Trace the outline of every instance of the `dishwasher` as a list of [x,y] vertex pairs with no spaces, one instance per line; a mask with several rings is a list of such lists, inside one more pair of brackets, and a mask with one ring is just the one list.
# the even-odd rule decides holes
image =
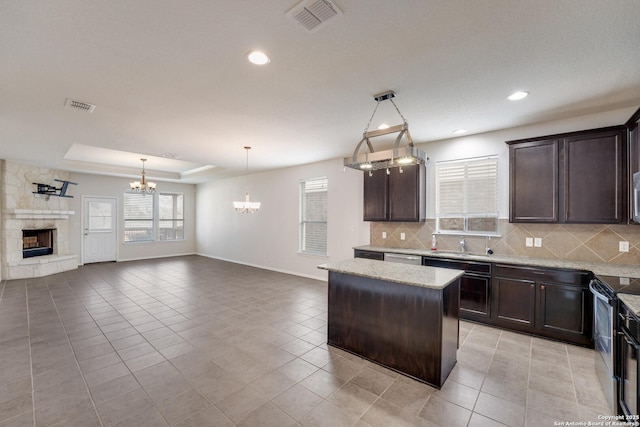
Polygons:
[[384,253],[384,261],[389,262],[393,262],[405,264],[418,265],[422,265],[422,256],[411,255],[392,253]]

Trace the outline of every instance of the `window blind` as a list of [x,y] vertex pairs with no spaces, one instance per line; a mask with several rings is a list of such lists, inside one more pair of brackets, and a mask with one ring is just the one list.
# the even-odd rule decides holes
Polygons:
[[498,215],[497,200],[497,184],[498,160],[496,156],[487,158],[472,159],[448,162],[440,162],[436,164],[436,214],[438,231],[492,232],[497,232],[497,219]]
[[124,241],[128,242],[154,241],[153,225],[154,221],[153,196],[140,193],[124,193]]
[[328,180],[325,176],[321,178],[308,179],[302,181],[300,187],[300,252],[307,253],[318,255],[327,255],[327,215],[328,193]]
[[159,234],[158,236],[159,240],[184,240],[184,198],[183,194],[171,194],[161,193],[158,198]]

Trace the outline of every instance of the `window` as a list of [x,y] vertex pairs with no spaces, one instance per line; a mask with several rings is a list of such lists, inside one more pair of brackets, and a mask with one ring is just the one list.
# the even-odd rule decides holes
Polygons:
[[159,231],[158,240],[184,240],[184,233],[183,194],[159,194],[159,207],[158,211],[159,215]]
[[300,190],[300,252],[310,254],[325,256],[327,253],[327,213],[328,191],[328,180],[325,176],[301,181]]
[[154,214],[153,203],[154,199],[153,195],[148,195],[141,193],[124,193],[124,242],[145,242],[154,240]]
[[446,232],[472,234],[496,234],[498,230],[497,185],[497,174],[498,160],[496,156],[487,158],[469,159],[457,161],[440,162],[436,164],[436,228],[438,232],[448,233]]

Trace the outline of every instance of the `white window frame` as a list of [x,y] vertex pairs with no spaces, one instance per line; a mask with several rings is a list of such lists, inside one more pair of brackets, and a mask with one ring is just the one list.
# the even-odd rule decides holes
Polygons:
[[[184,200],[184,194],[182,193],[163,192],[158,194],[158,198],[157,223],[157,241],[161,242],[182,241],[186,240],[185,239]],[[171,221],[174,223],[174,227],[168,229],[172,230],[181,229],[175,226],[176,223],[181,222],[182,224],[182,238],[162,238],[163,234],[161,230],[165,229],[160,226],[161,222]],[[173,218],[162,218],[161,215],[160,199],[164,196],[171,196],[173,200]],[[181,196],[182,200],[182,218],[175,217],[178,211],[176,196]]]
[[[156,236],[155,232],[156,228],[155,226],[156,214],[155,202],[153,194],[134,193],[130,192],[125,192],[123,196],[123,219],[124,223],[123,232],[123,241],[127,244],[150,243],[155,241]],[[133,218],[127,219],[127,197],[141,197],[151,201],[151,218]],[[140,221],[151,222],[151,239],[135,240],[127,240],[127,222],[137,222]]]
[[[328,236],[328,178],[325,176],[313,178],[300,180],[299,193],[300,191],[299,214],[299,253],[307,255],[322,256],[327,256]],[[324,212],[320,212],[320,219],[307,219],[306,212],[307,194],[314,193],[325,192],[324,204],[321,208]],[[320,225],[324,224],[324,233],[320,233],[317,237],[324,240],[324,244],[308,244],[309,236],[313,237],[308,227],[313,224]],[[312,185],[317,187],[307,190],[307,187]],[[321,249],[324,245],[324,250]]]
[[[450,161],[436,162],[436,233],[447,234],[493,236],[499,236],[498,225],[498,155],[494,155]],[[470,230],[470,223],[475,219],[494,219],[495,229],[489,230]],[[444,183],[446,181],[460,188],[459,198],[460,203],[459,210],[451,205],[455,200],[452,191],[448,200]],[[447,219],[460,219],[463,223],[462,229],[450,229],[442,228]],[[480,190],[476,186],[476,192],[472,192],[473,176],[486,179],[488,181],[484,187],[482,182],[478,182]],[[473,197],[481,193],[488,203],[485,209]],[[487,176],[482,176],[484,167]],[[450,204],[444,208],[442,204]]]

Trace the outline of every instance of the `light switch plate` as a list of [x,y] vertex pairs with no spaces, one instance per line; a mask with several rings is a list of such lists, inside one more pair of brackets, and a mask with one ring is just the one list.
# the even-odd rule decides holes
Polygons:
[[403,232],[401,233],[400,234],[400,238],[401,240],[405,240],[405,233]]
[[542,239],[540,238],[534,238],[534,247],[542,247]]
[[525,245],[528,247],[532,247],[533,245],[533,238],[529,237],[526,237],[525,241]]
[[385,239],[387,238],[387,234],[386,231],[383,231],[382,234],[382,238]]
[[629,252],[629,242],[625,241],[620,241],[619,244],[619,251],[622,252]]

